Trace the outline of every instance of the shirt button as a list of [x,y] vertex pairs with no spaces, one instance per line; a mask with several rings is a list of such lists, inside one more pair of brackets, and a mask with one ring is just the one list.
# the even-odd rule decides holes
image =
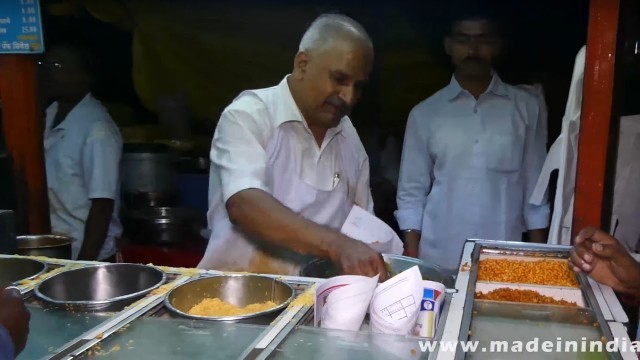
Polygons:
[[474,139],[476,140],[474,141],[476,144],[480,142],[479,141],[478,139]]
[[474,108],[474,113],[477,113],[478,111],[478,110]]

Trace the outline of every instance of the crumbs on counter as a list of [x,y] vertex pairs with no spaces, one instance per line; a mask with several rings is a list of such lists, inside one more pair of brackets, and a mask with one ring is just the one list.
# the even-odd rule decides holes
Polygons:
[[188,276],[192,276],[199,275],[202,271],[201,269],[193,268],[176,267],[160,266],[155,265],[151,263],[150,263],[146,266],[151,266],[156,268],[164,272],[169,273],[178,273],[182,275]]
[[291,308],[299,306],[306,307],[310,307],[314,305],[315,301],[315,295],[316,289],[318,284],[314,284],[303,292],[303,293],[299,295],[289,304],[288,308]]
[[469,263],[467,262],[465,262],[465,263],[461,265],[460,270],[461,272],[465,272],[469,271],[471,267]]

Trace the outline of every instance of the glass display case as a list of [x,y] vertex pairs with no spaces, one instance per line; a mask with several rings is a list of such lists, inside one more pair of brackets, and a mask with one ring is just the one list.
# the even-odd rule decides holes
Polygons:
[[[315,278],[272,276],[294,287],[296,299],[269,323],[256,323],[248,319],[230,322],[187,319],[168,311],[164,304],[165,295],[174,287],[198,277],[221,275],[214,271],[159,267],[167,274],[167,283],[135,303],[114,314],[46,309],[33,294],[33,289],[47,274],[20,286],[32,315],[31,332],[27,347],[18,359],[134,359],[149,358],[154,360],[184,358],[193,359],[377,359],[508,359],[512,358],[605,359],[627,359],[629,354],[589,348],[588,344],[622,338],[620,322],[614,319],[612,307],[608,306],[600,287],[582,275],[565,272],[568,248],[553,246],[535,246],[526,244],[482,241],[470,241],[466,244],[455,286],[447,289],[442,314],[433,339],[410,336],[378,334],[370,332],[365,323],[359,331],[341,331],[314,327],[313,302],[299,301],[315,291],[314,285],[324,280]],[[51,265],[53,273],[92,264],[91,263],[55,261]],[[552,352],[538,353],[527,351],[535,339],[541,347],[543,342],[553,342]],[[577,341],[575,352],[558,351],[555,344],[560,341]],[[458,345],[467,341],[477,344],[476,351],[462,351]],[[512,346],[517,342],[523,343],[522,352]],[[444,347],[454,343],[453,350]]]

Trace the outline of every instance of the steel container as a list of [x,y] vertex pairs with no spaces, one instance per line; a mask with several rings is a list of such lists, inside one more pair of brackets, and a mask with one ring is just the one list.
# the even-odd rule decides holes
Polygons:
[[79,311],[119,311],[163,284],[166,278],[165,273],[158,269],[146,265],[119,263],[90,266],[61,272],[45,280],[36,287],[35,294],[49,307],[68,309]]

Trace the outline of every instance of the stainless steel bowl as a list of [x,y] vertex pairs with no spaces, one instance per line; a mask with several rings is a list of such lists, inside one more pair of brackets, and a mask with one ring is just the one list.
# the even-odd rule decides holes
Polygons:
[[46,264],[40,261],[30,259],[18,258],[0,258],[0,289],[23,280],[32,279],[46,272],[48,268]]
[[[165,304],[168,309],[178,315],[192,319],[226,321],[237,321],[245,319],[255,319],[254,323],[268,323],[276,317],[279,311],[285,308],[291,302],[295,295],[294,289],[286,283],[270,277],[248,274],[230,274],[225,275],[206,277],[193,280],[181,285],[170,291],[165,300]],[[277,306],[265,311],[237,316],[229,316],[223,317],[191,315],[187,312],[194,306],[207,298],[217,298],[230,304],[240,307],[244,307],[251,304],[269,301],[275,302]]]
[[[418,259],[409,257],[391,254],[383,254],[384,261],[388,264],[393,272],[397,274],[417,265],[418,266],[424,280],[429,280],[439,282],[443,284],[448,288],[454,287],[455,281],[453,277],[435,265],[429,265]],[[310,262],[303,267],[301,271],[301,276],[307,277],[324,278],[329,278],[341,275],[336,265],[327,260],[322,259],[318,259]]]
[[80,311],[120,311],[126,306],[145,296],[146,294],[162,285],[166,278],[164,272],[149,266],[134,264],[119,263],[91,266],[65,271],[48,278],[36,287],[35,293],[47,306],[57,308],[70,308]]
[[16,237],[17,245],[17,252],[19,255],[30,256],[42,256],[51,258],[66,259],[71,259],[72,255],[72,238],[66,236],[56,235],[26,235]]

